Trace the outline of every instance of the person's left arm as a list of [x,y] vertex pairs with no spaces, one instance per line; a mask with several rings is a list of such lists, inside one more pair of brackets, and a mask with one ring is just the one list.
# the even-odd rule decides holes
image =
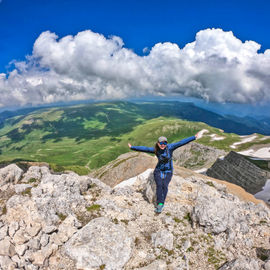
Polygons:
[[194,136],[186,138],[178,142],[170,144],[170,148],[173,150],[174,150],[179,147],[184,145],[194,140],[202,138],[203,134],[205,131],[206,130],[202,130],[198,132],[194,135]]
[[195,136],[189,137],[182,140],[178,142],[170,144],[170,148],[173,150],[177,149],[177,148],[186,144],[194,140],[196,140],[196,134]]

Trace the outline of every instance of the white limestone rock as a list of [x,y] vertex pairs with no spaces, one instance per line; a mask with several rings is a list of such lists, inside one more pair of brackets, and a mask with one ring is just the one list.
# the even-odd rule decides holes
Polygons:
[[31,260],[32,260],[34,265],[37,266],[43,266],[45,262],[53,253],[54,252],[58,249],[58,246],[55,244],[51,244],[53,245],[48,245],[40,250],[37,251],[33,253],[32,254]]
[[11,256],[11,260],[17,264],[17,266],[19,266],[21,262],[20,258],[17,254],[15,255],[12,257]]
[[159,260],[157,260],[152,263],[144,267],[138,268],[135,270],[165,270],[167,269],[167,265],[165,261]]
[[19,180],[20,180],[23,173],[23,170],[18,167],[18,166],[14,164],[11,164],[1,169],[0,170],[0,187],[3,186],[8,183],[17,184]]
[[43,233],[40,240],[40,244],[43,246],[41,247],[44,247],[49,243],[50,237],[49,235],[44,233],[44,235]]
[[264,269],[266,270],[270,270],[270,260],[268,260],[264,265]]
[[28,248],[33,251],[36,251],[40,249],[41,245],[39,240],[38,239],[34,239],[32,238],[27,244]]
[[8,227],[9,226],[5,225],[4,226],[0,228],[0,240],[3,240],[8,234]]
[[79,180],[80,176],[74,173],[68,174],[56,175],[48,174],[42,178],[40,183],[37,188],[32,188],[32,199],[35,203],[38,210],[40,214],[45,220],[48,225],[56,225],[59,221],[59,215],[64,215],[66,216],[73,213],[78,207],[85,204],[85,200],[81,194]]
[[[11,257],[13,262],[10,267],[21,269],[49,269],[60,270],[60,260],[63,269],[71,270],[76,269],[74,263],[81,269],[98,269],[102,266],[108,269],[154,269],[187,270],[188,260],[182,259],[185,251],[194,269],[208,269],[209,264],[205,255],[209,247],[213,247],[219,254],[225,254],[222,262],[242,259],[241,254],[251,258],[256,256],[254,247],[268,248],[270,215],[269,209],[262,204],[256,205],[250,202],[243,202],[214,183],[215,187],[206,184],[208,180],[195,175],[189,176],[183,176],[179,173],[173,176],[164,210],[159,216],[154,213],[154,206],[148,201],[155,202],[155,184],[151,170],[132,181],[127,182],[112,189],[98,180],[87,176],[81,177],[74,173],[58,175],[53,175],[48,171],[43,174],[40,169],[41,178],[32,189],[31,196],[14,194],[6,203],[7,213],[1,216],[0,225],[0,241],[7,239],[13,245],[16,253]],[[85,207],[94,203],[101,206],[100,210],[92,213],[87,211]],[[7,256],[0,255],[0,259],[8,260],[13,253],[12,246]],[[81,229],[81,224],[77,221],[76,214],[83,224],[91,220],[87,225]],[[267,268],[267,262],[260,262],[259,267]],[[59,220],[58,213],[66,216],[64,220]],[[187,213],[191,213],[192,225],[188,219]],[[231,262],[231,267],[236,267],[237,262]],[[105,217],[93,219],[97,214]],[[93,200],[95,192],[98,192],[98,197]],[[82,216],[88,214],[87,219],[83,220]],[[174,255],[169,255],[168,250],[172,250]],[[149,197],[145,198],[149,187]],[[133,251],[133,240],[136,247]],[[163,261],[157,260],[160,255]],[[192,246],[194,250],[188,248]]]
[[105,265],[107,269],[121,269],[130,258],[132,249],[132,239],[127,234],[122,226],[112,223],[108,218],[100,217],[91,221],[73,236],[65,245],[66,254],[72,258],[76,263],[76,268],[93,269],[100,267],[101,265]]
[[44,233],[49,234],[53,233],[53,232],[57,231],[58,227],[54,225],[46,225],[48,226],[44,226],[42,230],[43,230]]
[[18,267],[17,266],[16,262],[13,262],[10,258],[9,256],[0,256],[0,269],[9,270],[14,270]]
[[31,166],[23,176],[22,181],[24,183],[29,183],[29,181],[39,181],[41,178],[43,174],[49,173],[49,169],[47,167]]
[[101,189],[103,190],[103,192],[110,194],[112,192],[112,188],[103,182],[96,178],[90,178],[92,177],[88,178],[91,180],[91,184],[95,184],[97,186]]
[[26,270],[38,270],[41,268],[39,266],[33,265],[31,262],[26,264],[25,263],[24,268]]
[[6,237],[6,238],[0,241],[0,255],[3,256],[9,256],[11,257],[15,255],[16,254],[15,250],[15,246],[9,241],[12,240],[8,237]]
[[16,232],[17,230],[18,232],[19,227],[20,227],[18,222],[14,221],[15,222],[11,222],[8,228],[8,233],[10,237],[13,237]]
[[69,215],[60,225],[58,228],[58,233],[57,233],[59,238],[60,238],[62,243],[65,243],[73,234],[77,232],[79,227],[81,227],[81,225],[78,221],[76,217],[72,215]]
[[15,234],[12,239],[13,241],[16,245],[20,245],[24,244],[30,240],[31,238],[31,237],[23,228],[19,230],[15,233]]
[[173,242],[174,238],[172,233],[167,230],[161,230],[156,233],[152,234],[152,241],[155,247],[162,247],[168,250],[172,250],[173,248]]
[[30,188],[31,188],[33,187],[29,184],[17,184],[13,187],[15,188],[15,192],[18,194],[21,193]]
[[123,210],[124,209],[122,209],[116,205],[116,204],[113,200],[105,199],[106,198],[102,199],[104,198],[101,199],[96,201],[96,202],[94,203],[99,205],[106,211],[110,210],[119,212]]
[[253,258],[246,258],[242,257],[244,258],[238,258],[231,261],[225,264],[221,267],[220,266],[219,270],[258,270],[262,269],[261,267],[261,263],[257,260]]
[[146,197],[150,203],[155,203],[156,201],[156,186],[153,173],[152,173],[150,174],[149,175],[146,183],[145,194]]
[[38,222],[32,221],[33,222],[29,222],[27,225],[25,231],[26,229],[26,233],[28,233],[31,237],[35,237],[41,230],[42,228],[42,224]]
[[90,177],[87,177],[83,176],[85,177],[80,177],[79,180],[80,191],[81,193],[82,194],[88,190],[91,186],[91,184],[92,182]]
[[225,198],[211,197],[204,194],[199,196],[194,207],[191,215],[193,222],[197,223],[205,228],[210,232],[217,234],[225,231],[229,229],[229,228],[233,228],[236,223],[239,222],[239,216],[237,212],[238,211],[235,203],[231,201],[224,199]]
[[18,255],[22,257],[25,253],[25,252],[27,249],[27,245],[21,244],[23,245],[17,245],[15,246],[15,250]]
[[130,197],[134,195],[135,189],[133,187],[129,186],[124,186],[126,187],[117,187],[112,190],[112,194],[116,196],[125,196]]

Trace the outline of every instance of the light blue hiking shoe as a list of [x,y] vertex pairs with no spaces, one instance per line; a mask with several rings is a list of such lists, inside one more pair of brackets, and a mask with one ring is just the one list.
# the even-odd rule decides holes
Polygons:
[[157,205],[157,206],[155,210],[156,213],[161,213],[164,206],[164,204],[161,204]]

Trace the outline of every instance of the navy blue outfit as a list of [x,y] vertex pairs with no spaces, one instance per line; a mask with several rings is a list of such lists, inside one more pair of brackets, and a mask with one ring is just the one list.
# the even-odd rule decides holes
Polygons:
[[[173,173],[173,164],[172,157],[173,151],[179,147],[184,145],[196,139],[196,138],[197,137],[194,136],[187,138],[175,143],[168,144],[164,150],[160,149],[159,148],[157,154],[158,162],[154,171],[154,178],[156,183],[157,191],[157,204],[162,203],[164,204],[167,194],[168,190],[168,186],[171,180]],[[137,146],[131,146],[130,150],[132,150],[151,153],[155,153],[155,148],[153,147]]]

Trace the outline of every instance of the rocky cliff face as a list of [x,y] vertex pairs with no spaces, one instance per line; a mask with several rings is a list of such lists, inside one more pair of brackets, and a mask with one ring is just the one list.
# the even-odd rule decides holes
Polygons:
[[211,177],[219,179],[225,180],[238,185],[242,187],[247,191],[252,194],[254,194],[262,190],[263,185],[264,186],[267,179],[270,178],[270,173],[261,169],[252,163],[241,155],[233,151],[232,151],[223,159],[217,159],[217,160],[210,169],[207,170],[206,174]]
[[[270,269],[269,253],[270,221],[270,210],[261,202],[253,198],[253,202],[246,200],[252,196],[240,188],[230,184],[226,186],[222,181],[216,181],[208,177],[196,174],[186,169],[176,168],[170,187],[164,211],[160,215],[154,214],[155,189],[153,170],[149,169],[141,174],[120,183],[112,188],[97,179],[72,173],[57,175],[52,174],[47,167],[32,166],[25,174],[14,164],[0,170],[0,193],[1,197],[0,214],[0,269],[110,269],[114,270],[125,269],[163,269],[182,270],[243,269],[257,270],[262,269]],[[240,192],[241,196],[233,195]]]
[[207,146],[193,142],[174,150],[173,157],[175,163],[179,166],[181,166],[192,169],[208,168],[215,162],[218,157],[226,155],[226,153],[224,150],[220,150],[213,147]]

